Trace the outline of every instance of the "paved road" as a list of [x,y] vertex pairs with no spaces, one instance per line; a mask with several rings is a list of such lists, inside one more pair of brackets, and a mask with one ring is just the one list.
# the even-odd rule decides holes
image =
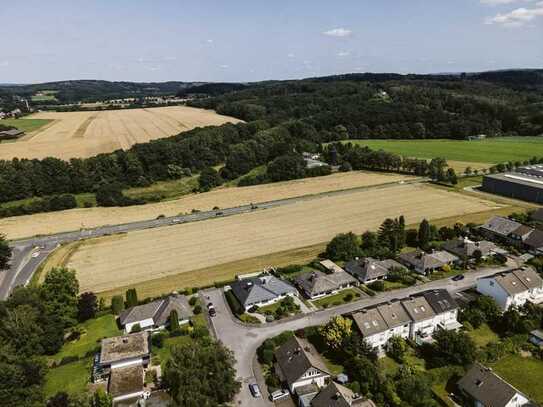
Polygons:
[[248,326],[241,323],[233,317],[225,301],[223,293],[220,289],[213,289],[207,290],[203,293],[215,306],[217,314],[212,320],[214,331],[218,339],[235,353],[236,361],[236,370],[238,374],[238,378],[242,383],[242,389],[236,400],[237,405],[255,407],[273,405],[266,399],[256,399],[252,397],[248,389],[248,383],[258,382],[265,397],[268,396],[260,375],[255,374],[255,357],[257,348],[266,339],[277,335],[286,330],[295,330],[310,326],[325,324],[332,316],[348,313],[383,302],[404,298],[431,289],[446,289],[453,294],[463,291],[474,286],[478,278],[490,275],[511,269],[510,265],[502,268],[488,268],[466,273],[464,280],[455,282],[450,279],[437,280],[420,285],[383,293],[374,297],[366,298],[336,307],[313,312],[288,320],[271,323],[260,326]]
[[39,266],[58,245],[85,239],[134,231],[206,220],[222,216],[230,216],[287,205],[333,196],[344,195],[371,189],[380,189],[392,187],[400,184],[426,182],[426,179],[419,179],[397,182],[323,193],[246,205],[224,209],[194,213],[187,215],[175,216],[116,225],[108,225],[91,229],[85,229],[45,236],[36,236],[31,238],[12,241],[10,244],[14,251],[10,269],[0,274],[0,300],[7,298],[14,287],[26,284]]

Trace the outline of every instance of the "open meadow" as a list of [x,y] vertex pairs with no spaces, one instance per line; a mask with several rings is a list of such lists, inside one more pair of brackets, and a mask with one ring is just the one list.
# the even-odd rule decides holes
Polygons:
[[171,136],[198,127],[223,124],[227,122],[237,123],[238,119],[220,115],[213,111],[183,106],[101,111],[69,112],[39,112],[20,120],[50,120],[49,124],[32,131],[16,142],[0,144],[0,159],[25,158],[37,158],[54,157],[63,159],[84,158],[121,149],[128,149],[134,144]]
[[[236,261],[323,243],[328,241],[338,233],[351,231],[358,233],[377,228],[384,218],[404,215],[408,223],[420,222],[424,218],[432,219],[457,217],[460,221],[465,214],[488,211],[500,207],[496,203],[419,184],[403,184],[380,189],[364,190],[342,195],[328,196],[284,206],[240,215],[156,229],[147,230],[89,240],[74,249],[62,264],[77,270],[81,291],[102,292],[125,286],[176,275],[175,286],[156,288],[164,291],[185,287],[206,285],[218,280],[232,278],[235,274],[251,270],[236,269],[230,276],[197,272],[207,268]],[[187,277],[184,281],[179,279],[179,275]]]
[[[543,137],[502,137],[500,138],[490,138],[478,141],[454,140],[354,140],[344,141],[376,149],[380,149],[409,157],[424,158],[429,159],[437,157],[443,157],[453,162],[452,166],[464,169],[468,164],[473,168],[487,167],[491,164],[510,161],[524,161],[535,156],[543,158]],[[456,166],[455,162],[461,162]]]
[[139,206],[106,208],[107,207],[81,208],[57,212],[43,213],[0,219],[0,231],[10,239],[14,239],[70,231],[107,225],[118,224],[153,219],[160,215],[173,216],[183,213],[189,213],[194,209],[202,211],[211,210],[215,207],[226,208],[281,199],[297,197],[333,191],[378,185],[413,179],[413,177],[397,174],[374,173],[364,172],[335,173],[334,175],[246,187],[239,187],[221,188],[205,193],[187,195],[179,199]]

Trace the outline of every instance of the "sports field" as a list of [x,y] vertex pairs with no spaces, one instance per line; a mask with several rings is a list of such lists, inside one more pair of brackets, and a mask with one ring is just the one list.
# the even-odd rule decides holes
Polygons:
[[[343,195],[329,196],[276,208],[234,216],[156,229],[145,230],[86,241],[73,251],[64,264],[77,270],[81,291],[101,292],[168,276],[177,276],[176,281],[177,288],[195,285],[205,285],[247,270],[238,269],[230,276],[193,272],[218,265],[313,245],[328,241],[338,233],[350,231],[361,233],[369,229],[376,229],[385,217],[405,216],[408,223],[420,222],[424,217],[431,219],[456,217],[460,220],[464,214],[487,211],[498,208],[496,203],[477,198],[418,184],[398,184],[387,188],[366,190]],[[178,275],[186,275],[186,280],[181,282]]]
[[188,213],[195,209],[202,211],[211,210],[215,207],[226,208],[281,199],[296,197],[327,192],[396,182],[414,178],[408,176],[393,174],[362,172],[337,173],[329,176],[303,179],[292,181],[247,187],[220,188],[206,193],[188,195],[179,199],[140,206],[108,208],[102,207],[73,209],[59,212],[44,213],[0,219],[0,232],[6,235],[10,239],[14,239],[39,235],[45,235],[88,228],[153,219],[160,215],[173,216],[183,213]]
[[449,140],[351,140],[352,143],[367,146],[373,149],[381,149],[409,157],[426,158],[444,157],[448,160],[469,163],[497,163],[511,161],[524,161],[535,156],[543,158],[543,137],[504,137],[500,138],[491,138],[479,141]]
[[220,125],[228,122],[237,123],[238,119],[220,115],[213,111],[182,106],[102,111],[68,112],[41,112],[28,116],[23,120],[50,120],[50,123],[29,133],[18,141],[0,145],[0,159],[25,158],[37,158],[54,157],[64,159],[88,157],[121,149],[127,149],[135,144],[170,136],[198,127],[213,125]]

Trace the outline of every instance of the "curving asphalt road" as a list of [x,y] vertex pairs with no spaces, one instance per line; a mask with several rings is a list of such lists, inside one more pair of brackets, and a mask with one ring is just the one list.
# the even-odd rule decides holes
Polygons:
[[[236,369],[239,379],[242,383],[242,388],[236,399],[237,405],[256,407],[274,405],[268,401],[264,382],[258,371],[258,366],[255,361],[257,348],[265,340],[287,330],[293,331],[310,326],[324,325],[332,316],[351,313],[370,306],[397,299],[401,299],[432,289],[446,289],[455,296],[459,293],[475,286],[476,279],[515,268],[516,264],[511,264],[504,267],[483,269],[466,273],[463,280],[455,282],[449,278],[434,281],[411,287],[385,292],[372,297],[363,299],[331,308],[319,310],[288,319],[262,325],[256,325],[252,326],[242,323],[232,315],[224,297],[222,290],[218,289],[211,289],[201,292],[205,301],[213,303],[217,313],[211,320],[215,336],[227,347],[233,351],[236,359]],[[264,398],[256,399],[252,396],[248,388],[248,383],[259,383]]]
[[230,216],[287,205],[333,196],[344,195],[371,189],[380,189],[392,187],[401,184],[409,184],[426,182],[426,179],[418,178],[408,181],[403,181],[322,193],[240,206],[231,208],[201,212],[197,212],[192,214],[161,218],[116,225],[108,225],[91,229],[85,229],[45,236],[37,236],[30,238],[13,241],[9,244],[13,250],[10,268],[4,272],[0,273],[0,300],[7,299],[14,287],[27,284],[34,273],[52,251],[56,249],[59,245],[80,240],[146,229],[176,225],[189,222],[201,221],[222,216]]

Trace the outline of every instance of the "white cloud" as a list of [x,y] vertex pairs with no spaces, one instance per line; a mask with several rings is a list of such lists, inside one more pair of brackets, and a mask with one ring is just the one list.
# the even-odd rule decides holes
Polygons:
[[346,57],[350,55],[350,52],[348,51],[341,51],[337,53],[337,56],[340,57]]
[[334,37],[348,37],[352,35],[352,31],[348,29],[342,28],[336,28],[323,32],[324,35]]
[[218,66],[223,69],[228,69],[229,67],[229,65],[225,64]]
[[543,2],[536,3],[534,8],[518,8],[508,13],[503,14],[499,12],[495,17],[490,17],[485,20],[485,24],[500,24],[504,26],[511,27],[518,27],[524,25],[524,24],[533,20],[538,17],[543,17]]
[[8,67],[9,65],[9,61],[0,61],[0,67]]
[[481,0],[479,1],[483,4],[492,5],[503,5],[515,3],[522,1],[525,2],[531,0]]
[[289,58],[294,58],[295,56],[295,54],[294,53],[290,53],[286,56]]
[[208,39],[205,41],[209,44],[211,44],[215,41],[212,39]]

